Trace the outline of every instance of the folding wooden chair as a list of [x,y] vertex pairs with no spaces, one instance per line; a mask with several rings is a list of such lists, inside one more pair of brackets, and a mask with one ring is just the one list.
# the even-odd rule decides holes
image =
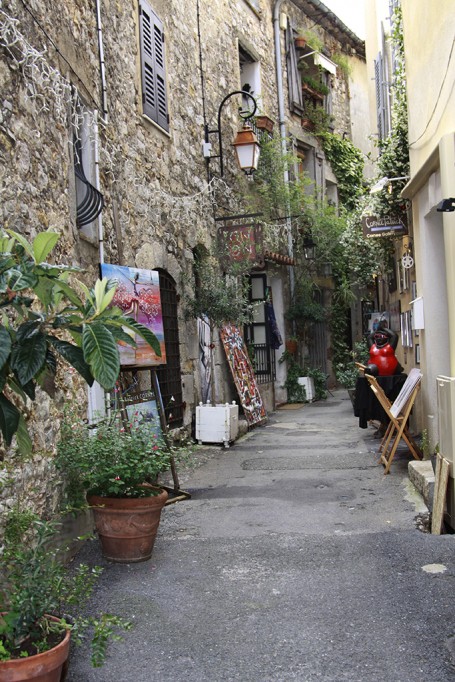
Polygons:
[[384,474],[388,474],[399,443],[403,438],[414,458],[418,460],[422,459],[422,453],[408,430],[407,423],[410,413],[421,385],[422,375],[418,369],[414,368],[410,372],[397,398],[391,403],[378,383],[375,377],[365,374],[376,397],[380,402],[390,421],[379,448],[379,462],[385,466]]

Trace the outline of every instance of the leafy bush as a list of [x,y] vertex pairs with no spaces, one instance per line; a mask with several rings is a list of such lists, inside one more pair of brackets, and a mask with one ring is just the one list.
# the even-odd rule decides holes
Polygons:
[[171,449],[157,433],[157,426],[154,422],[144,420],[138,412],[128,423],[123,424],[118,414],[89,426],[84,420],[72,419],[67,413],[61,425],[61,437],[57,447],[55,463],[67,480],[67,494],[72,505],[85,505],[86,493],[108,497],[143,497],[150,493],[150,488],[140,487],[144,482],[155,483],[159,474],[169,469],[171,460]]
[[[52,547],[58,527],[55,523],[35,520],[33,524],[34,536],[26,542],[6,541],[2,558],[2,570],[0,588],[0,661],[35,655],[48,650],[60,642],[69,628],[72,633],[72,639],[76,644],[82,641],[88,629],[93,629],[92,648],[92,664],[97,667],[103,664],[109,639],[117,640],[121,638],[117,629],[131,629],[131,624],[118,616],[103,613],[98,617],[69,616],[65,614],[80,608],[88,600],[103,569],[99,567],[91,568],[82,563],[73,571],[69,571],[59,559],[58,550]],[[56,621],[50,621],[46,614],[55,616]]]
[[[21,234],[8,230],[0,234],[0,304],[3,314],[0,328],[0,430],[7,447],[16,433],[19,450],[31,453],[32,446],[23,415],[27,399],[35,400],[37,384],[52,397],[55,390],[54,382],[59,359],[71,364],[90,386],[95,379],[106,389],[112,388],[117,380],[120,368],[118,340],[135,346],[134,339],[123,330],[125,326],[140,335],[154,350],[157,355],[161,355],[158,339],[152,332],[132,318],[125,316],[118,307],[109,307],[115,293],[115,284],[104,279],[98,281],[92,290],[76,279],[73,287],[69,281],[70,273],[80,272],[79,268],[63,265],[50,264],[46,261],[60,237],[59,233],[51,231],[40,232],[30,244]],[[77,288],[84,296],[80,297]]]

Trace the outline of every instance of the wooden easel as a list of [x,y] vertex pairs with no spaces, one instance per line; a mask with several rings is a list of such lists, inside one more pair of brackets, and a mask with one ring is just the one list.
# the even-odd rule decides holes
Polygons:
[[[151,377],[152,391],[146,391],[151,394],[155,400],[160,423],[161,435],[168,449],[171,452],[168,426],[166,421],[164,405],[156,371],[153,367],[150,371]],[[170,453],[170,468],[174,486],[170,487],[163,485],[161,487],[173,495],[166,503],[167,505],[178,501],[191,498],[191,494],[180,489],[180,485],[174,457]],[[122,419],[126,422],[128,421],[125,405],[121,406]],[[127,387],[124,381],[120,380],[120,384],[122,388],[122,394],[126,393],[131,387]],[[132,386],[138,385],[137,378]],[[136,372],[133,369],[127,371]],[[139,372],[144,370],[135,370]]]
[[412,437],[406,425],[420,387],[422,374],[417,370],[412,369],[407,379],[395,401],[391,403],[378,383],[375,377],[365,374],[375,395],[381,404],[390,421],[379,448],[379,462],[385,466],[384,474],[388,474],[400,440],[404,440],[416,461],[422,459],[422,454],[419,447]]
[[[169,448],[168,426],[166,422],[165,411],[156,370],[152,368],[151,373],[152,385],[156,398],[162,431],[163,438],[168,448]],[[178,501],[191,498],[191,494],[180,489],[180,485],[174,457],[170,454],[170,467],[173,479],[174,487],[170,488],[166,486],[161,486],[168,492],[175,496],[167,500],[166,505],[168,505]]]

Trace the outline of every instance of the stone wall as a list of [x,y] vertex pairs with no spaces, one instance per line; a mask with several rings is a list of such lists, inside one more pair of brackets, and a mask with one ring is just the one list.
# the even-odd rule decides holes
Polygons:
[[[183,308],[184,294],[192,288],[193,249],[199,244],[215,245],[216,231],[213,212],[234,213],[245,211],[242,180],[238,178],[230,143],[238,127],[237,99],[228,102],[221,113],[226,177],[207,183],[207,166],[202,154],[205,123],[215,129],[219,105],[226,94],[240,88],[239,43],[261,63],[261,111],[276,121],[277,105],[271,0],[262,2],[259,14],[244,0],[185,0],[151,0],[150,4],[164,24],[170,122],[169,135],[142,115],[138,37],[138,4],[136,0],[100,0],[106,78],[107,118],[98,122],[99,179],[106,206],[102,213],[105,261],[144,268],[165,270],[174,278],[181,303],[179,312],[182,376],[186,404],[185,425],[190,425],[194,406],[199,400],[198,352],[195,321],[186,321]],[[63,232],[56,254],[57,260],[83,266],[88,283],[96,277],[100,251],[96,231],[77,230],[73,158],[74,88],[88,109],[102,111],[101,80],[95,3],[90,0],[68,0],[62,4],[47,0],[31,0],[28,13],[20,1],[3,0],[1,22],[10,26],[0,59],[0,139],[2,204],[0,214],[3,225],[33,237],[38,231],[52,227]],[[4,509],[20,491],[40,510],[56,507],[56,488],[48,454],[53,450],[58,429],[58,414],[68,388],[63,381],[56,405],[44,400],[40,409],[33,407],[40,425],[35,434],[36,458],[24,465],[22,473],[15,472],[16,494],[9,484],[0,495]],[[348,129],[349,106],[346,79],[336,78],[334,106],[337,131]],[[300,25],[306,21],[290,1],[282,6]],[[233,400],[231,381],[222,381],[222,401]],[[339,47],[328,34],[323,35],[330,49]],[[211,172],[219,176],[218,160],[211,161]],[[36,488],[29,484],[35,470]],[[286,268],[280,274],[286,280]]]

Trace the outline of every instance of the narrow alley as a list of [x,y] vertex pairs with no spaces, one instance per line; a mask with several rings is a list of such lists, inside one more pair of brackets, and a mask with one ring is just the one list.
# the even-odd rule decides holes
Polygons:
[[452,535],[434,536],[417,529],[416,518],[425,508],[407,477],[408,456],[402,451],[396,458],[387,477],[376,463],[374,429],[360,430],[346,391],[338,390],[326,400],[297,407],[290,405],[271,414],[266,425],[253,430],[227,450],[218,449],[199,467],[182,474],[181,487],[191,492],[192,499],[165,507],[151,562],[118,566],[103,560],[97,542],[86,544],[78,558],[106,566],[90,608],[121,614],[135,622],[132,630],[110,652],[102,669],[91,668],[88,649],[79,650],[72,658],[67,682],[140,682],[185,680],[189,682],[286,682],[293,679],[303,682],[447,682],[455,677],[455,616],[453,597],[455,566]]

